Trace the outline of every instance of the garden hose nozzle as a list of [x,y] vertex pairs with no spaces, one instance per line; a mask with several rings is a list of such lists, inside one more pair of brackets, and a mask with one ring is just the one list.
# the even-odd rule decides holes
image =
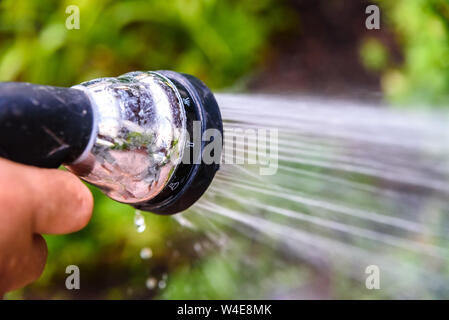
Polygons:
[[[198,200],[208,187],[218,169],[221,152],[223,127],[219,108],[211,91],[199,80],[192,76],[171,71],[133,72],[114,78],[100,78],[69,88],[63,88],[22,83],[0,83],[0,156],[20,163],[47,168],[57,168],[62,164],[85,181],[97,186],[109,197],[120,202],[129,204],[139,209],[160,214],[172,214],[185,210]],[[212,150],[213,161],[204,161],[204,152],[212,141],[217,147]],[[213,131],[209,140],[201,138],[206,131]]]

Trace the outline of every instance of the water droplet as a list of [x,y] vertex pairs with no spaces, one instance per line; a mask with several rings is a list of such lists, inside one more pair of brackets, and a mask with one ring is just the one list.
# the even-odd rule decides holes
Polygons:
[[140,210],[136,210],[135,212],[134,221],[135,226],[138,233],[142,233],[146,228],[145,220]]
[[140,254],[141,259],[146,260],[152,258],[153,254],[152,250],[151,249],[151,248],[146,247],[141,249]]
[[162,281],[159,281],[158,287],[161,289],[164,289],[166,286],[166,281],[164,280],[160,280]]
[[196,252],[200,252],[202,248],[201,244],[199,243],[195,243],[194,245],[194,249]]
[[146,287],[150,290],[154,289],[155,288],[156,288],[158,282],[156,278],[152,277],[151,277],[146,280]]

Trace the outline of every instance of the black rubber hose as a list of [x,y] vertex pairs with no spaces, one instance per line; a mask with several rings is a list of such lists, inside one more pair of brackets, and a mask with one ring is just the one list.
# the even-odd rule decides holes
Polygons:
[[72,163],[82,154],[89,142],[94,125],[94,114],[88,97],[83,91],[75,89],[11,82],[9,83],[0,83],[0,156],[21,163],[46,168],[56,168],[65,163]]

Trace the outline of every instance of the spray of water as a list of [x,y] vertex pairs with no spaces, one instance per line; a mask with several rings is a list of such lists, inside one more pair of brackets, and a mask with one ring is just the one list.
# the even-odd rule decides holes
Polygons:
[[[226,255],[246,262],[246,268],[255,270],[272,263],[272,270],[289,268],[294,273],[305,266],[317,274],[321,288],[315,297],[342,297],[335,290],[332,279],[345,279],[355,287],[365,290],[366,266],[377,265],[381,271],[383,296],[394,297],[446,297],[449,293],[449,138],[448,115],[443,113],[407,112],[343,101],[339,102],[309,98],[222,94],[217,96],[223,115],[226,141],[249,157],[255,143],[244,139],[231,140],[226,135],[226,129],[278,129],[278,169],[275,175],[260,175],[258,165],[223,164],[212,186],[199,202],[187,212],[175,218],[185,227],[201,230]],[[301,293],[310,289],[301,290],[290,284],[290,294],[270,297],[311,297]],[[259,262],[254,251],[270,247],[270,258]],[[258,285],[272,285],[259,278]],[[240,243],[245,239],[251,244],[244,246]]]

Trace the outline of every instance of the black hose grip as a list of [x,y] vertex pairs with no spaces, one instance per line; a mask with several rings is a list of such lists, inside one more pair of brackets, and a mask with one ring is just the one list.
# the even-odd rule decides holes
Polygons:
[[24,83],[9,82],[0,84],[0,156],[16,162],[46,168],[56,168],[65,163],[72,163],[81,155],[89,143],[94,125],[94,113],[87,95],[82,91],[77,89],[47,86]]

